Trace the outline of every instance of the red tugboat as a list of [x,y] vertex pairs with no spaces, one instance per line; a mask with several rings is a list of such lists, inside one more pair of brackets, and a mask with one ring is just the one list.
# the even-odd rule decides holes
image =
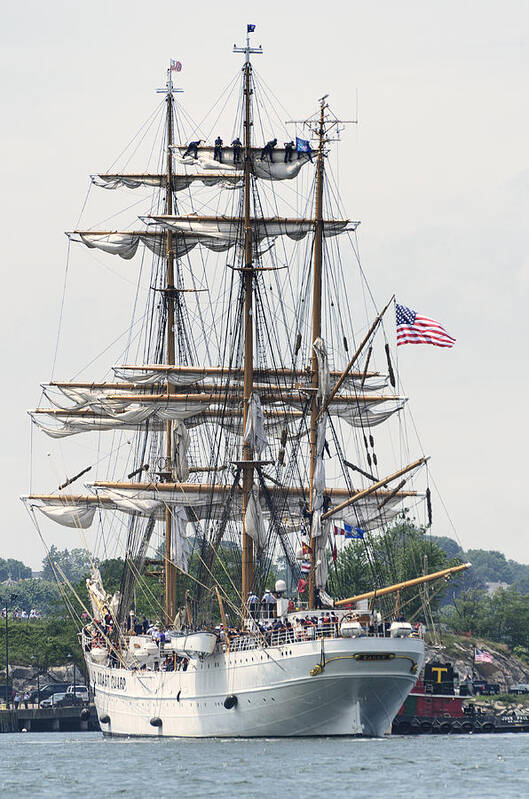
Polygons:
[[529,732],[529,717],[518,714],[499,715],[494,712],[484,713],[469,702],[469,695],[456,695],[454,685],[454,673],[451,664],[435,661],[431,661],[425,665],[423,678],[419,679],[397,714],[392,726],[392,733],[401,735],[422,734]]

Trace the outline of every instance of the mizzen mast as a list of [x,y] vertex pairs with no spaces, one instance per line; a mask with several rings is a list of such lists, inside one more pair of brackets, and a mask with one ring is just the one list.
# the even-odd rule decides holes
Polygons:
[[[252,170],[251,147],[252,108],[251,103],[251,67],[250,53],[262,53],[262,47],[255,48],[250,46],[250,34],[253,30],[254,25],[247,25],[246,47],[234,46],[233,52],[245,54],[245,61],[243,69],[244,77],[244,180],[243,184],[244,200],[244,263],[242,272],[244,288],[244,367],[243,400],[243,430],[245,430],[254,380],[253,313],[253,281],[254,277],[252,235],[251,204],[251,174]],[[243,481],[243,524],[242,547],[242,570],[241,591],[243,614],[246,607],[246,599],[253,587],[254,571],[254,551],[253,540],[246,530],[246,511],[253,485],[254,474],[253,461],[254,456],[253,447],[243,440],[242,451]]]
[[[331,139],[332,132],[339,135],[339,125],[348,124],[357,120],[338,120],[332,113],[328,113],[327,94],[319,99],[320,107],[318,114],[309,119],[290,121],[296,124],[300,123],[306,126],[318,143],[316,166],[316,177],[314,219],[313,274],[312,321],[311,384],[312,390],[309,435],[310,449],[309,472],[309,510],[312,518],[314,511],[314,478],[316,470],[318,453],[318,423],[321,413],[322,399],[320,389],[318,358],[314,345],[317,340],[321,338],[322,326],[322,289],[324,218],[323,213],[323,200],[325,169],[325,146]],[[309,545],[311,554],[311,566],[309,574],[309,591],[308,604],[309,608],[314,608],[316,566],[314,554],[314,544],[311,525]]]

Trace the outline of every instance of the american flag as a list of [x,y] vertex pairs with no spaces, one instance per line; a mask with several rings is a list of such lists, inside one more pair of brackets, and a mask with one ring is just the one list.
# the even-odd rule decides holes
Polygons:
[[431,344],[435,346],[446,347],[453,347],[456,339],[450,336],[440,323],[435,320],[417,314],[417,312],[403,305],[396,304],[396,313],[397,345],[412,344]]
[[182,67],[182,63],[177,60],[173,59],[170,59],[170,69],[173,71],[177,71],[177,72],[181,71]]
[[481,650],[476,647],[475,652],[474,661],[477,663],[492,663],[494,660],[493,656],[489,653],[485,651]]

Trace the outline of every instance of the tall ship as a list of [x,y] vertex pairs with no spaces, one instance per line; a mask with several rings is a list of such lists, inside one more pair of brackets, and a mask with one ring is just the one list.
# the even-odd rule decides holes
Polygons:
[[[416,681],[424,659],[423,626],[407,622],[398,608],[399,591],[448,576],[454,568],[389,585],[381,584],[374,563],[372,590],[355,594],[354,575],[340,596],[331,596],[330,572],[347,547],[369,547],[376,536],[402,515],[425,507],[430,495],[419,487],[427,457],[407,459],[408,446],[386,447],[391,468],[381,468],[386,456],[375,451],[374,427],[399,423],[406,399],[396,392],[396,372],[384,331],[384,313],[368,301],[362,319],[352,312],[363,305],[350,295],[349,277],[358,262],[356,223],[344,216],[330,159],[344,126],[323,96],[312,115],[285,128],[284,145],[276,140],[280,106],[251,61],[263,51],[250,41],[254,26],[248,26],[245,45],[233,47],[244,63],[214,107],[207,123],[195,124],[179,101],[173,81],[180,63],[171,61],[162,103],[132,145],[133,150],[155,128],[159,155],[156,169],[114,169],[92,176],[92,184],[113,197],[123,191],[134,194],[129,209],[142,205],[138,221],[122,230],[107,224],[68,232],[72,251],[79,244],[138,265],[138,287],[124,357],[99,379],[45,382],[39,407],[29,414],[40,431],[58,441],[76,435],[93,442],[98,459],[46,493],[31,493],[23,498],[39,530],[50,519],[77,532],[90,551],[113,540],[124,564],[119,592],[106,590],[95,558],[84,599],[55,563],[56,574],[80,623],[80,639],[101,728],[105,735],[150,737],[384,735]],[[135,618],[137,599],[146,570],[158,564],[164,589],[156,619]],[[221,115],[231,114],[229,145],[217,134]],[[77,488],[91,468],[101,478]]]

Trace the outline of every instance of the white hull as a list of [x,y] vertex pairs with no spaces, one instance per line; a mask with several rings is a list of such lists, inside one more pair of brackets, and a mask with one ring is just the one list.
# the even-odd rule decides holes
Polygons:
[[[187,671],[166,672],[134,671],[93,664],[87,654],[87,662],[101,728],[105,735],[164,737],[232,737],[350,735],[381,736],[385,733],[416,680],[423,663],[424,645],[421,639],[360,638],[352,639],[324,639],[326,665],[321,673],[310,677],[310,672],[321,660],[321,641],[310,641],[233,653],[216,653],[202,661],[190,661]],[[228,709],[223,705],[227,696],[236,696],[236,706]]]

